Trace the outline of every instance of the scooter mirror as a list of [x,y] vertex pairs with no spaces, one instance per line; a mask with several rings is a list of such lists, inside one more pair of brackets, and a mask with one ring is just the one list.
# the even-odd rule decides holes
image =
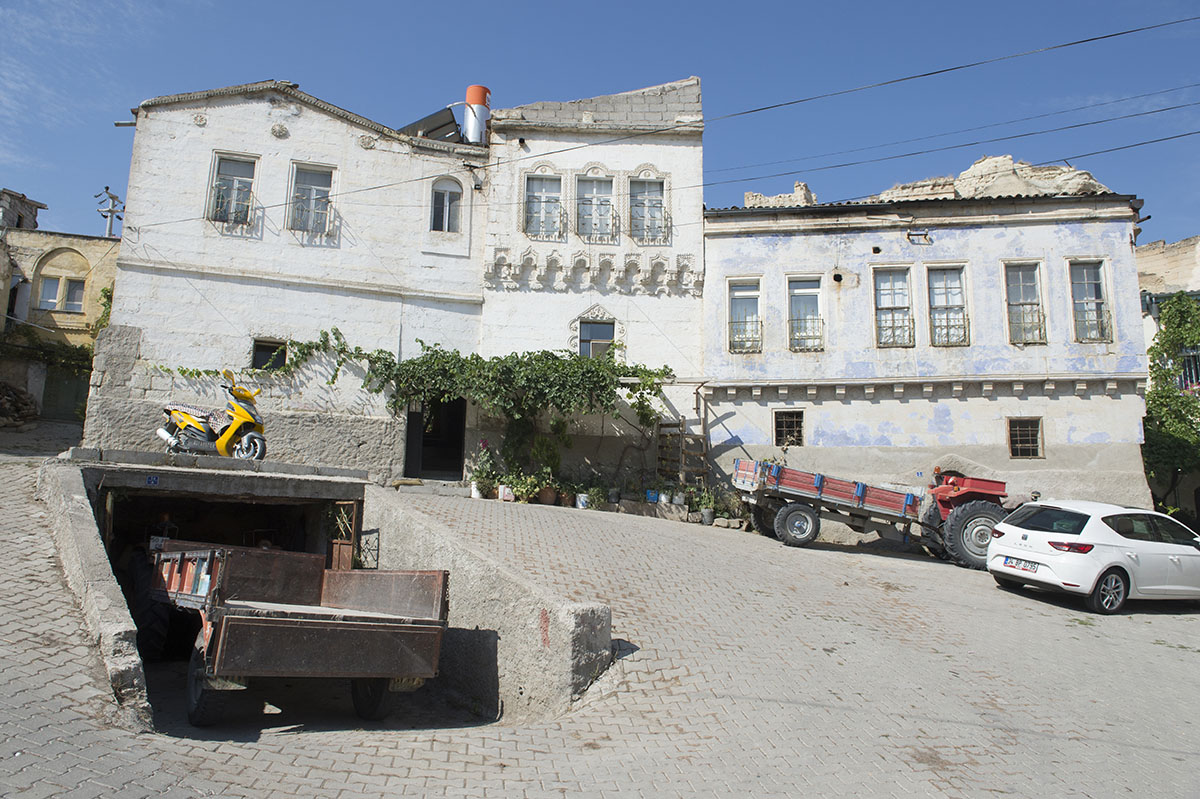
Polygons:
[[235,382],[234,381],[234,375],[231,370],[227,369],[222,371],[222,375],[225,379],[231,383]]

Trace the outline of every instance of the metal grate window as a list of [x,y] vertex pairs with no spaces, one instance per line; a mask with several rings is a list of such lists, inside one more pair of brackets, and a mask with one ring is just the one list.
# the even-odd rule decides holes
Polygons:
[[808,352],[824,350],[824,323],[820,313],[820,278],[794,278],[788,280],[789,302],[789,348],[796,352]]
[[330,214],[330,197],[332,178],[332,172],[296,167],[295,174],[290,229],[323,235],[328,229]]
[[963,288],[963,268],[941,268],[928,270],[929,286],[931,345],[944,347],[969,345],[969,321],[965,306],[965,296]]
[[1102,263],[1098,261],[1071,262],[1070,269],[1075,332],[1075,340],[1081,342],[1112,342],[1112,335],[1110,319],[1104,292]]
[[1013,418],[1008,420],[1008,434],[1010,454],[1011,458],[1042,458],[1042,441],[1041,418]]
[[577,234],[588,243],[612,243],[616,241],[619,227],[618,220],[612,200],[613,183],[612,179],[579,178],[577,182]]
[[729,284],[729,352],[739,353],[762,352],[762,329],[758,306],[759,296],[759,280],[734,282]]
[[774,415],[774,445],[780,447],[803,446],[804,442],[803,431],[803,411],[776,411]]
[[664,196],[664,182],[660,180],[630,180],[630,232],[636,243],[646,245],[661,245],[670,243],[670,218],[665,209]]
[[908,283],[908,269],[887,269],[874,272],[877,347],[913,347],[915,342]]
[[1012,264],[1006,266],[1006,297],[1010,344],[1046,344],[1045,321],[1041,306],[1038,282],[1038,263]]
[[246,225],[250,223],[252,204],[252,193],[255,162],[222,157],[218,159],[216,180],[213,187],[213,200],[210,213],[211,221],[235,225]]
[[1181,354],[1179,375],[1177,382],[1180,390],[1190,393],[1196,393],[1200,388],[1200,348],[1185,348]]
[[524,231],[530,239],[546,241],[562,241],[566,227],[566,213],[561,204],[561,178],[555,177],[528,176],[526,184],[526,193],[524,223]]

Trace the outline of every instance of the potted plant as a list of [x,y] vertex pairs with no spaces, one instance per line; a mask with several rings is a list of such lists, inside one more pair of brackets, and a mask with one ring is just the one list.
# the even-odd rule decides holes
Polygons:
[[558,486],[549,468],[544,467],[535,476],[539,486],[537,493],[538,502],[541,504],[550,505],[556,504],[558,497]]
[[677,485],[672,490],[672,504],[677,505],[685,505],[687,501],[684,485]]
[[332,570],[348,570],[353,569],[355,528],[355,512],[347,509],[346,505],[332,505],[329,510],[329,529],[328,568]]
[[496,489],[499,478],[499,469],[494,455],[488,446],[488,442],[485,438],[480,445],[480,452],[471,475],[471,494],[473,498],[490,498]]
[[707,488],[703,488],[697,495],[696,499],[701,515],[701,523],[705,525],[712,525],[715,519],[716,495]]
[[[607,491],[603,488],[597,486],[593,486],[586,491],[586,502],[588,507],[599,510],[601,506],[605,503],[607,497],[612,496],[612,490]],[[619,490],[617,496],[619,500]]]

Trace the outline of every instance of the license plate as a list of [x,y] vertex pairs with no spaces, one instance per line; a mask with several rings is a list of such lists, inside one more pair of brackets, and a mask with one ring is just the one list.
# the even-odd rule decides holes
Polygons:
[[1029,572],[1036,572],[1039,564],[1011,557],[1005,557],[1003,563],[1005,566]]

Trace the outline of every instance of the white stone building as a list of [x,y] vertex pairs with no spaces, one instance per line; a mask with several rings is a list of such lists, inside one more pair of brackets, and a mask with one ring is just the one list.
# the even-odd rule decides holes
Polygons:
[[933,466],[1008,481],[1011,492],[1099,499],[1145,505],[1149,501],[1140,452],[1146,365],[1133,245],[1140,200],[1111,192],[1084,173],[1064,167],[1032,167],[1003,158],[983,159],[961,175],[901,186],[862,202],[818,205],[805,186],[783,198],[748,198],[748,207],[707,211],[705,321],[706,422],[715,463],[727,470],[735,457],[785,456],[789,464],[834,475],[919,486],[929,482]]
[[[88,445],[159,448],[153,434],[165,399],[214,404],[220,400],[215,380],[180,378],[178,371],[266,366],[281,342],[310,340],[336,326],[352,346],[389,350],[402,359],[418,355],[419,341],[487,356],[534,349],[604,348],[604,334],[626,345],[625,357],[694,374],[699,368],[699,346],[678,343],[695,330],[702,279],[701,195],[674,190],[701,182],[699,81],[695,78],[662,87],[573,103],[544,103],[496,113],[488,141],[464,143],[447,111],[399,131],[345,111],[278,80],[156,98],[139,104],[111,327],[100,340],[85,436]],[[328,369],[313,367],[287,383],[267,386],[261,401],[272,459],[366,467],[379,479],[431,471],[458,477],[481,428],[489,424],[464,407],[436,409],[435,439],[406,435],[423,426],[419,413],[397,420],[351,376],[327,387]]]

